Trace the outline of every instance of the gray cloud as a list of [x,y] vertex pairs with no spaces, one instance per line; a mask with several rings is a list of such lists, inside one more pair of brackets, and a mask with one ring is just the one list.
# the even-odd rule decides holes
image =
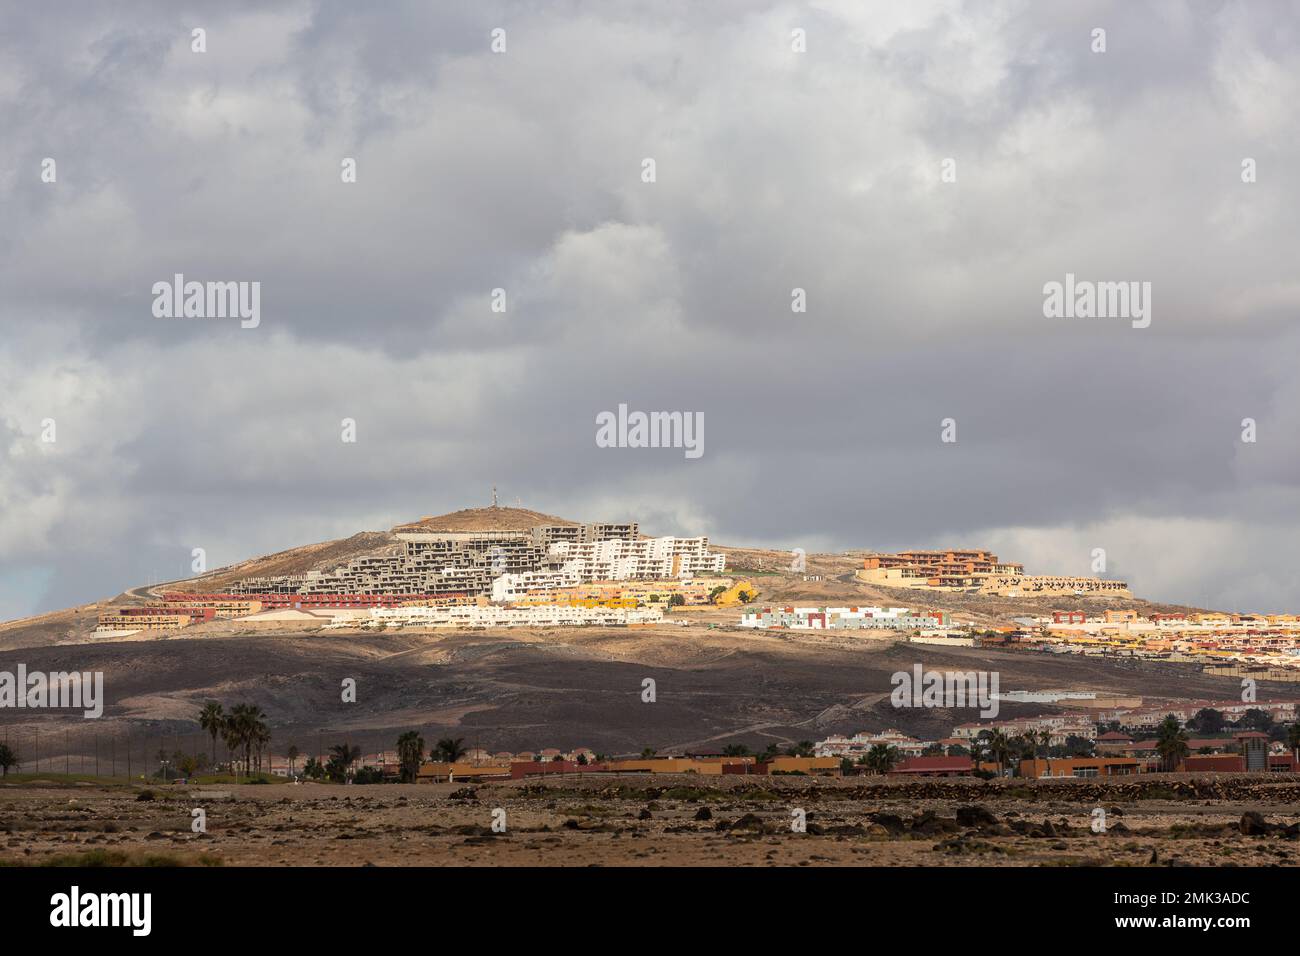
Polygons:
[[[1102,545],[1143,596],[1276,610],[1300,605],[1288,544],[1297,527],[1295,231],[1299,17],[1279,6],[1102,3],[1061,9],[1031,4],[670,4],[651,17],[635,4],[476,4],[450,10],[411,2],[371,11],[344,4],[70,7],[11,17],[0,43],[0,127],[9,133],[0,171],[0,324],[0,618],[70,604],[183,570],[195,545],[217,563],[485,501],[491,484],[531,508],[582,517],[637,515],[653,532],[702,531],[723,542],[838,548],[990,543],[1035,569],[1086,572],[1090,548]],[[262,282],[263,324],[152,318],[150,287],[173,275]],[[706,454],[595,448],[594,416],[625,401],[634,408],[703,411]],[[1043,318],[1042,285],[1065,276],[1152,282],[1154,322]],[[338,442],[340,418],[358,419],[359,444]],[[189,53],[190,27],[208,29],[209,53]],[[507,28],[509,53],[488,53],[489,30]],[[958,419],[958,443],[939,443],[940,418]],[[56,446],[37,441],[43,417],[59,421]],[[1258,444],[1239,442],[1241,418],[1259,420]],[[57,158],[58,185],[39,182],[42,157]],[[789,53],[791,28],[808,30],[808,54]],[[339,182],[341,158],[358,159],[358,183]],[[1107,28],[1108,52],[1089,52],[1092,27]],[[790,313],[794,286],[808,290],[808,313]],[[507,289],[509,312],[489,311],[492,288]],[[1240,182],[1245,156],[1258,160],[1259,182]],[[640,182],[644,156],[657,159],[658,182]],[[939,181],[943,158],[957,159],[957,183]]]

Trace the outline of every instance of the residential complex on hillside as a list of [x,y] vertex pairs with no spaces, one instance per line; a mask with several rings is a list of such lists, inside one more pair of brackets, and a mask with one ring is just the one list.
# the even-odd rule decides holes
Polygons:
[[1037,595],[1099,594],[1128,598],[1131,594],[1125,582],[1088,577],[1025,575],[1021,564],[1000,562],[996,554],[983,550],[946,550],[942,551],[911,551],[892,554],[876,554],[867,556],[857,574],[859,580],[873,585],[902,588],[923,588],[944,591],[963,591],[1011,597]]
[[745,612],[740,619],[740,626],[750,628],[768,628],[806,630],[846,630],[879,629],[896,631],[930,629],[946,626],[950,623],[950,616],[946,612],[935,611],[915,612],[905,607],[788,607],[780,608],[764,607]]
[[398,530],[399,553],[356,558],[340,569],[292,575],[248,578],[229,587],[230,594],[263,595],[369,594],[408,597],[451,596],[492,596],[494,588],[511,592],[569,587],[599,581],[690,578],[699,575],[723,573],[725,556],[708,551],[708,538],[639,537],[637,523],[542,526],[525,531],[452,531]]
[[119,607],[100,615],[96,636],[118,637],[141,632],[174,631],[219,619],[236,618],[247,628],[309,626],[324,628],[467,627],[634,626],[662,621],[664,606],[736,603],[757,592],[752,585],[723,577],[725,557],[708,549],[708,538],[642,537],[635,522],[613,524],[541,525],[524,530],[434,530],[419,523],[395,528],[396,550],[355,558],[342,567],[295,574],[251,577],[235,582],[222,593],[168,592],[161,603],[140,607]]
[[1300,680],[1300,617],[1291,614],[1269,615],[1209,613],[1153,613],[1144,615],[1132,610],[1109,610],[1091,615],[1081,611],[1063,611],[1031,620],[1032,627],[1022,634],[1018,641],[1054,652],[1104,656],[1137,657],[1152,660],[1200,664],[1209,671],[1227,676],[1255,676],[1261,679]]

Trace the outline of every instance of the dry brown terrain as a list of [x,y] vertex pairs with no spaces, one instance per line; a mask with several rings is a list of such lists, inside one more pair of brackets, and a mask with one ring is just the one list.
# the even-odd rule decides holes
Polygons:
[[[277,754],[290,743],[318,753],[346,739],[370,752],[390,748],[401,731],[418,728],[428,740],[451,734],[493,751],[585,746],[608,753],[717,747],[742,742],[755,749],[892,726],[927,740],[948,735],[954,725],[977,718],[974,709],[894,709],[888,700],[892,674],[919,662],[935,670],[995,670],[1004,691],[1067,688],[1140,695],[1221,699],[1239,694],[1237,681],[1202,674],[1193,666],[1076,657],[1015,650],[921,646],[878,637],[711,628],[699,624],[641,629],[575,628],[541,631],[321,634],[178,635],[164,640],[67,645],[0,652],[0,669],[103,671],[107,706],[101,721],[47,712],[4,711],[0,733],[30,753],[37,743],[46,762],[69,749],[75,755],[107,754],[130,733],[136,747],[194,750],[206,745],[193,719],[205,700],[255,703],[266,712]],[[1049,706],[1003,704],[999,717],[1049,712]],[[342,703],[340,689],[345,677],[357,681],[357,703]],[[1294,687],[1260,684],[1261,698],[1293,695]],[[642,681],[656,680],[657,701],[641,702]]]
[[[1206,780],[1181,775],[1118,783],[944,780],[900,783],[868,778],[702,778],[628,775],[617,779],[593,776],[535,783],[344,786],[317,784],[195,788],[185,787],[142,787],[0,786],[0,863],[37,864],[95,851],[166,861],[271,866],[321,865],[616,866],[638,865],[734,866],[809,865],[941,866],[1293,866],[1300,862],[1300,784],[1253,780],[1243,775]],[[207,833],[191,832],[192,809],[206,810]],[[1106,811],[1106,832],[1094,833],[1090,823],[1098,806]],[[806,833],[792,832],[792,810],[805,811]],[[506,833],[492,832],[493,810],[505,810]]]
[[[0,713],[0,734],[43,770],[85,767],[94,756],[124,772],[128,740],[136,768],[162,747],[193,752],[205,746],[194,718],[205,700],[255,703],[266,712],[276,754],[293,742],[304,752],[321,752],[345,740],[369,752],[391,749],[399,733],[418,728],[429,740],[448,734],[493,751],[585,746],[607,753],[717,748],[739,742],[756,749],[889,726],[928,740],[948,735],[955,724],[976,719],[975,710],[895,710],[888,702],[891,675],[919,663],[931,669],[996,670],[1003,691],[1063,688],[1159,698],[1229,698],[1240,693],[1236,680],[1206,677],[1196,667],[1010,650],[909,645],[886,633],[758,631],[738,629],[739,608],[678,609],[661,625],[643,629],[577,628],[483,631],[255,631],[238,622],[214,622],[164,636],[96,640],[90,633],[101,605],[88,606],[0,626],[0,669],[103,671],[107,701],[103,719],[88,721],[69,714],[12,710]],[[756,582],[760,603],[893,604],[951,610],[957,622],[997,623],[1066,606],[1168,606],[1100,599],[1012,599],[867,587],[852,576],[863,553],[807,555],[809,579],[790,573],[788,551],[726,548],[730,573]],[[183,585],[207,591],[238,577],[332,567],[358,555],[396,546],[392,532],[367,532],[345,539],[297,548],[220,570]],[[468,510],[412,523],[433,530],[487,530],[571,522],[535,512],[504,508]],[[1040,705],[1003,705],[999,717],[1051,711]],[[1260,696],[1293,697],[1294,686],[1260,685]],[[357,681],[357,702],[343,704],[340,691],[345,678]],[[151,589],[137,588],[111,603],[143,603]],[[657,699],[652,705],[640,699],[644,679],[656,681]]]

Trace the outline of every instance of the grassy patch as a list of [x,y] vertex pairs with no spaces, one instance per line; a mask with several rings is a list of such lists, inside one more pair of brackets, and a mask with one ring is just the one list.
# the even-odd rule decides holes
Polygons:
[[25,773],[12,772],[0,778],[0,786],[26,787],[30,786],[55,787],[64,787],[93,785],[107,787],[130,787],[132,782],[120,777],[97,776],[93,774]]

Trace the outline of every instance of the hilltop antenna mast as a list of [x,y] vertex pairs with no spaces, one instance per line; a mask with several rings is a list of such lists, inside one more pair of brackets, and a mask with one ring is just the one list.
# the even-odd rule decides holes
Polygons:
[[496,486],[494,485],[492,488],[492,508],[498,508],[498,498]]

